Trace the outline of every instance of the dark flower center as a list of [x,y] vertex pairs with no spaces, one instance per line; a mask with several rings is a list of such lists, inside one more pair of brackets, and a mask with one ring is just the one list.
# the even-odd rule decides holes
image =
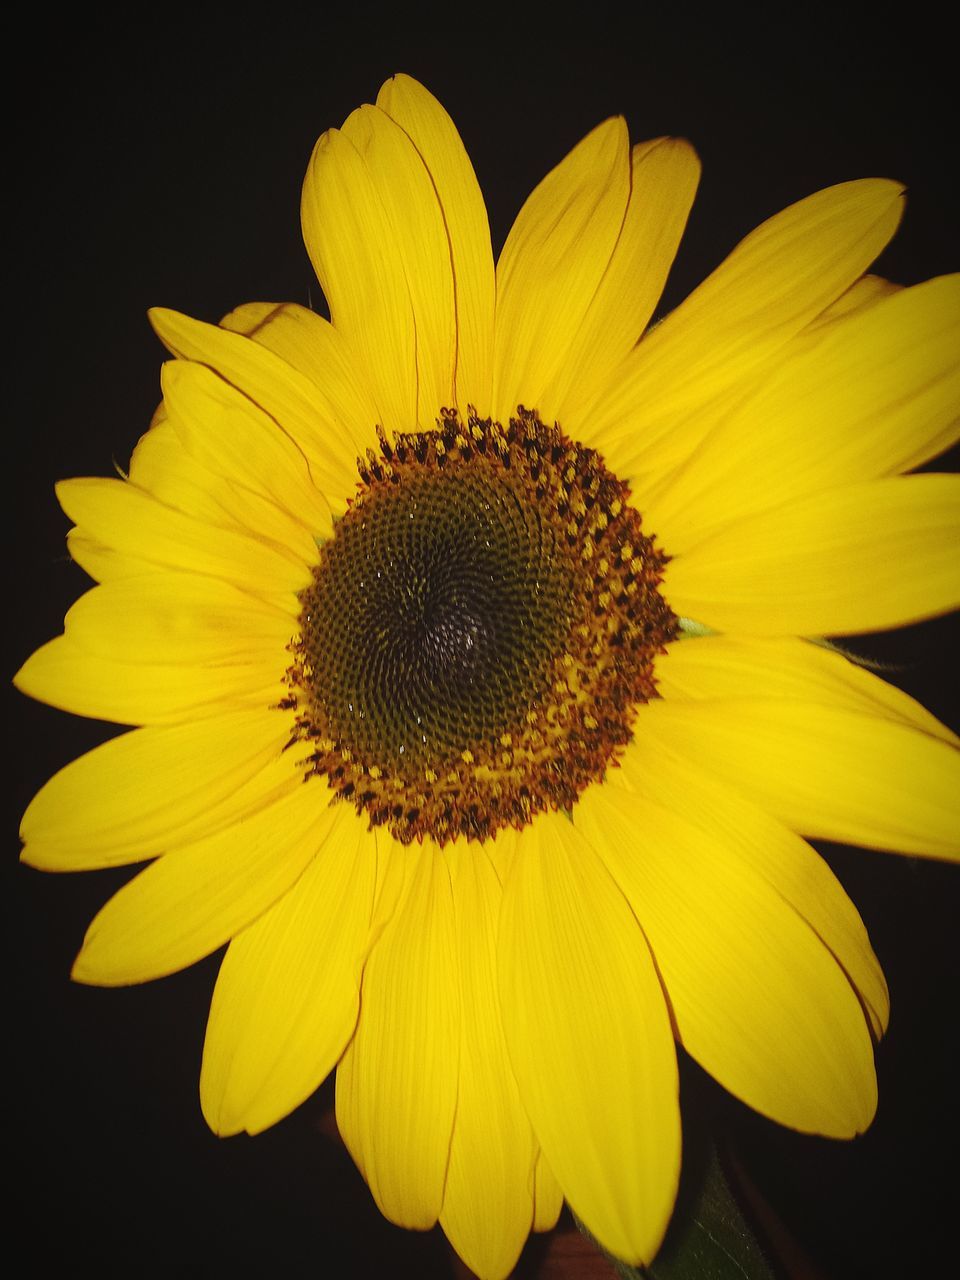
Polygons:
[[601,778],[616,751],[629,741],[634,705],[655,695],[653,664],[656,654],[676,632],[676,619],[656,589],[666,559],[640,531],[640,516],[626,505],[627,487],[609,473],[598,456],[522,409],[507,427],[472,417],[464,428],[454,413],[444,413],[437,432],[402,435],[360,464],[360,492],[320,553],[313,585],[302,594],[301,628],[288,678],[300,736],[316,744],[310,767],[377,825],[386,823],[403,842],[428,835],[441,843],[460,834],[482,839],[509,823],[520,827],[545,808],[570,808],[586,785]]

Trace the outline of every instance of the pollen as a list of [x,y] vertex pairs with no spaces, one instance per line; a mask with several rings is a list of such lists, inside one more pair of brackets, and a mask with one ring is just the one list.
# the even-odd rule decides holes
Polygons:
[[385,826],[403,843],[430,838],[441,844],[459,836],[482,841],[506,826],[521,828],[546,809],[570,811],[584,789],[602,777],[631,738],[635,707],[656,696],[655,658],[678,632],[678,621],[658,590],[667,557],[644,532],[625,485],[610,472],[597,452],[578,445],[522,407],[507,426],[471,414],[465,426],[454,411],[443,411],[434,432],[401,433],[358,461],[361,484],[330,539],[321,545],[312,583],[300,596],[301,614],[287,677],[287,698],[296,702],[296,736],[311,745],[307,776],[320,776],[375,826]]

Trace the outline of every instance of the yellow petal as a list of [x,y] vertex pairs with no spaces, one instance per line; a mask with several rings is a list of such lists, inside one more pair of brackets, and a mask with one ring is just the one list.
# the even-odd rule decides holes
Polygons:
[[497,832],[495,838],[484,843],[482,847],[484,853],[491,863],[501,884],[505,883],[513,860],[519,853],[522,832],[510,826]]
[[312,480],[312,466],[296,443],[266,414],[233,387],[204,366],[191,361],[179,360],[165,363],[162,373],[162,386],[169,423],[178,434],[189,456],[233,482],[264,496],[313,532],[328,534],[331,527],[331,505]]
[[837,324],[816,345],[805,344],[714,430],[658,497],[652,519],[675,555],[752,512],[767,509],[823,488],[893,474],[910,469],[951,445],[960,427],[960,277],[939,278],[899,292]]
[[828,329],[857,311],[874,305],[878,302],[900,291],[902,286],[877,275],[868,273],[855,282],[801,332],[808,335],[816,334]]
[[925,474],[877,480],[831,489],[743,519],[670,562],[666,569],[663,590],[675,611],[716,629],[775,635],[823,635],[871,631],[899,626],[960,608],[960,476]]
[[353,143],[365,164],[391,232],[391,251],[402,264],[413,312],[416,336],[417,422],[423,429],[433,427],[440,408],[454,404],[457,339],[455,296],[450,244],[435,186],[421,156],[406,132],[379,107],[365,105],[353,112],[343,126],[343,135]]
[[759,874],[809,925],[838,961],[862,1001],[877,1039],[884,1033],[889,1017],[889,995],[884,977],[858,912],[825,861],[805,841],[734,790],[663,746],[662,741],[638,735],[622,757],[620,774],[639,795],[683,815],[684,819],[704,832],[710,845],[717,839],[735,848],[731,857],[745,864],[750,876]]
[[[258,600],[224,581],[174,572],[159,572],[122,578],[94,588],[79,599],[66,614],[65,628],[73,643],[97,656],[121,663],[187,664],[257,662],[284,654],[299,625],[290,612]],[[289,658],[280,658],[280,667]]]
[[164,308],[152,308],[148,317],[164,345],[176,356],[207,365],[272,417],[307,453],[311,462],[314,481],[333,503],[335,498],[352,493],[356,478],[355,461],[357,452],[369,441],[369,435],[354,439],[350,432],[365,407],[356,402],[353,371],[345,357],[340,359],[333,343],[328,344],[328,395],[319,395],[317,385],[265,345],[244,336]]
[[[386,827],[378,827],[368,834],[375,839],[377,850],[377,878],[374,909],[369,932],[365,960],[374,950],[384,931],[396,917],[398,907],[405,901],[411,876],[419,868],[419,858],[408,858],[407,849],[394,838]],[[345,1145],[363,1176],[367,1177],[364,1146],[366,1117],[361,1074],[356,1070],[344,1070],[342,1062],[336,1075],[336,1118],[339,1131]]]
[[96,582],[110,581],[143,571],[149,567],[146,562],[132,559],[124,556],[94,539],[88,537],[73,527],[67,534],[67,549],[72,559]]
[[123,553],[156,565],[224,578],[261,593],[276,593],[300,590],[311,582],[311,572],[302,559],[285,547],[224,527],[218,527],[163,504],[133,483],[105,478],[78,478],[59,482],[55,489],[62,508],[84,534]]
[[254,662],[214,666],[135,663],[122,663],[97,657],[65,635],[48,642],[27,659],[14,678],[15,686],[28,696],[74,714],[131,725],[149,725],[176,722],[192,717],[213,715],[245,707],[266,708],[277,704],[284,691],[282,680],[286,664],[282,652]]
[[175,972],[211,953],[247,926],[291,888],[330,834],[340,809],[329,804],[330,791],[320,782],[303,783],[301,773],[291,764],[288,794],[249,818],[159,858],[113,896],[92,922],[71,974],[75,980],[95,985],[112,986],[143,982]]
[[801,834],[893,851],[947,858],[960,858],[960,753],[947,743],[889,719],[842,708],[771,699],[734,697],[693,702],[657,701],[644,706],[636,732],[721,778]]
[[631,186],[626,216],[609,262],[562,366],[558,369],[539,406],[545,419],[558,419],[567,432],[576,435],[593,430],[586,409],[608,383],[614,368],[625,358],[641,336],[657,304],[678,247],[699,180],[700,164],[692,147],[684,139],[662,138],[633,147],[631,158]]
[[449,872],[439,849],[430,843],[408,846],[402,854],[416,864],[410,867],[405,894],[370,955],[363,974],[360,1023],[337,1071],[337,1119],[351,1152],[359,1152],[359,1164],[382,1213],[397,1224],[417,1229],[431,1228],[440,1214],[456,1102],[460,1031],[460,985],[450,963],[457,946]]
[[563,1193],[541,1150],[536,1161],[534,1192],[534,1218],[533,1229],[537,1232],[545,1232],[553,1229],[557,1222],[563,1205]]
[[209,1126],[220,1135],[262,1131],[290,1112],[312,1093],[334,1067],[357,1023],[362,958],[371,919],[376,868],[375,842],[348,806],[337,805],[323,845],[294,886],[230,943],[219,972],[207,1026],[200,1082],[201,1105]]
[[115,738],[71,762],[44,785],[28,806],[19,831],[26,846],[21,857],[31,865],[48,870],[78,870],[144,860],[214,829],[216,816],[236,794],[236,810],[242,805],[238,792],[269,763],[280,759],[293,727],[290,714],[255,709],[190,721],[180,725],[138,729]]
[[323,317],[301,305],[250,303],[239,307],[220,320],[220,326],[245,335],[275,354],[310,381],[318,412],[324,421],[342,425],[350,442],[359,449],[372,441],[372,428],[379,417],[363,374],[344,337]]
[[650,1261],[661,1241],[676,1193],[680,1156],[677,1066],[667,1006],[645,939],[624,898],[578,828],[561,815],[545,815],[524,833],[523,854],[514,861],[504,892],[499,939],[499,972],[503,1023],[513,1069],[538,1140],[568,1202],[596,1238],[616,1256],[633,1263]]
[[[219,322],[220,327],[247,337],[253,337],[261,327],[269,327],[272,318],[276,313],[284,311],[288,305],[296,305],[265,302],[253,302],[239,305],[223,316]],[[295,368],[299,367],[296,361],[292,359],[283,351],[276,352]]]
[[[395,917],[398,905],[404,901],[410,875],[419,865],[418,860],[408,858],[405,847],[395,840],[386,827],[372,829],[369,835],[375,841],[377,854],[377,877],[374,909],[369,932],[365,960],[372,952],[386,928]],[[360,1077],[357,1071],[344,1071],[341,1064],[336,1075],[336,1119],[341,1138],[361,1173],[366,1179]]]
[[533,1222],[533,1172],[537,1148],[508,1060],[501,1024],[496,979],[496,938],[502,889],[491,864],[474,846],[461,841],[448,852],[454,896],[462,1006],[461,1038],[457,1103],[440,1224],[459,1255],[477,1275],[499,1280],[511,1273]]
[[791,637],[745,637],[715,635],[674,643],[657,660],[656,674],[659,691],[666,700],[739,697],[789,699],[886,717],[960,746],[960,739],[917,701],[837,651],[817,643]]
[[575,822],[598,850],[643,925],[670,1000],[681,1042],[691,1055],[728,1090],[768,1117],[799,1130],[849,1138],[869,1126],[877,1103],[871,1039],[859,1002],[843,971],[820,940],[741,849],[770,835],[765,824],[738,830],[735,825],[696,825],[678,812],[616,788],[593,787],[580,799]]
[[748,235],[713,273],[630,354],[607,393],[590,410],[590,422],[608,460],[618,474],[628,476],[638,471],[661,471],[688,456],[696,448],[711,418],[701,412],[709,402],[721,402],[749,382],[779,349],[823,311],[861,275],[894,234],[902,212],[902,186],[886,180],[868,179],[831,186],[785,209]]
[[495,290],[494,267],[486,209],[475,173],[455,126],[446,111],[424,87],[407,75],[400,74],[388,79],[379,92],[376,104],[408,134],[424,161],[439,200],[449,241],[455,288],[457,335],[456,366],[456,402],[463,415],[469,405],[474,405],[484,417],[491,409]]
[[365,162],[348,135],[336,129],[324,133],[314,148],[303,186],[301,216],[305,244],[330,308],[332,323],[345,339],[369,387],[378,412],[377,420],[388,432],[410,430],[416,422],[417,397],[416,326],[403,263],[395,243],[393,229]]
[[625,122],[618,118],[606,121],[589,133],[528,197],[506,241],[497,266],[497,302],[494,389],[495,416],[505,423],[521,404],[538,409],[545,391],[565,364],[613,254],[623,224],[630,192],[629,144]]
[[[866,311],[882,300],[900,291],[902,287],[869,273],[859,279],[780,347],[771,350],[743,384],[730,386],[725,393],[707,400],[685,418],[682,429],[660,437],[638,462],[631,483],[633,505],[645,513],[649,528],[661,526],[660,500],[696,461],[706,442],[726,419],[777,375],[782,367],[801,355],[805,358],[837,328],[857,313]],[[614,456],[630,443],[621,441],[611,447]],[[680,529],[680,538],[687,539],[687,529]],[[678,531],[673,521],[670,531],[675,537]]]
[[215,523],[232,525],[236,522],[220,502],[222,485],[216,485],[211,492],[212,473],[205,467],[197,467],[192,461],[176,431],[166,420],[166,411],[164,407],[164,417],[140,437],[133,451],[127,478],[139,488],[147,491],[164,504]]
[[[209,524],[274,544],[306,563],[313,563],[316,558],[315,534],[327,536],[331,526],[330,510],[325,502],[319,505],[315,498],[310,505],[316,516],[316,527],[311,529],[272,499],[237,482],[235,477],[222,469],[212,470],[187,451],[180,436],[164,413],[163,421],[151,427],[139,440],[130,461],[129,480],[133,485],[148,492],[161,503]],[[150,566],[143,558],[125,555],[123,560],[138,573]]]

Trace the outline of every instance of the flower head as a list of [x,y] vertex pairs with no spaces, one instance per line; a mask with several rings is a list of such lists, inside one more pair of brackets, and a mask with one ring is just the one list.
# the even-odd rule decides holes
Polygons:
[[332,320],[295,305],[248,304],[213,325],[161,310],[152,319],[175,359],[163,367],[163,404],[122,479],[75,479],[59,485],[73,558],[99,583],[68,611],[65,634],[33,654],[16,677],[23,691],[70,711],[139,727],[70,764],[40,791],[22,821],[26,861],[47,869],[85,869],[154,859],[96,916],[74,970],[78,980],[111,986],[169,974],[229,942],[213,997],[200,1082],[203,1112],[217,1133],[259,1132],[292,1111],[336,1067],[339,1129],[385,1215],[406,1227],[441,1226],[479,1276],[506,1276],[530,1230],[552,1226],[564,1198],[611,1253],[649,1262],[668,1223],[680,1169],[677,1043],[731,1092],[771,1119],[803,1131],[848,1138],[869,1126],[877,1100],[872,1048],[889,1015],[884,979],[857,911],[805,836],[956,858],[957,739],[913,701],[815,638],[903,625],[960,604],[960,492],[955,476],[903,474],[942,451],[958,434],[960,293],[956,276],[901,290],[864,273],[898,226],[902,190],[891,181],[855,181],[812,195],[761,226],[670,316],[648,329],[695,191],[699,165],[688,143],[664,138],[630,148],[623,120],[602,123],[533,191],[494,266],[483,198],[453,123],[421,85],[401,75],[316,145],[303,190],[303,232]]

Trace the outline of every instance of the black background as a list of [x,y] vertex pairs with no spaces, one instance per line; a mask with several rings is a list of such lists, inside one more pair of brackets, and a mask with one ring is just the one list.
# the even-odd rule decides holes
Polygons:
[[[457,121],[487,198],[496,250],[530,188],[600,118],[623,112],[634,140],[672,132],[692,139],[705,165],[700,192],[663,306],[672,307],[759,221],[814,189],[856,176],[896,176],[910,188],[906,221],[878,269],[906,284],[955,268],[958,213],[951,82],[943,34],[912,6],[896,28],[880,29],[804,8],[784,22],[704,25],[694,14],[623,24],[597,7],[575,30],[502,28],[450,13],[458,26],[387,28],[374,10],[348,26],[317,10],[309,21],[281,6],[252,15],[239,6],[202,20],[143,9],[133,30],[103,20],[30,32],[11,52],[26,78],[7,117],[9,318],[6,436],[14,501],[7,673],[54,633],[86,579],[66,558],[53,481],[124,466],[158,399],[159,346],[144,320],[147,306],[162,303],[211,321],[244,300],[322,302],[299,237],[299,185],[313,142],[400,69],[423,79]],[[206,1131],[196,1090],[205,1016],[218,958],[146,987],[105,992],[69,984],[68,971],[89,919],[129,872],[53,877],[14,867],[7,930],[20,1024],[6,1050],[18,1077],[6,1107],[23,1140],[9,1166],[18,1187],[18,1217],[34,1262],[128,1274],[234,1268],[241,1273],[449,1276],[451,1257],[439,1232],[419,1237],[386,1224],[329,1127],[330,1087],[265,1136],[220,1142]],[[892,988],[892,1029],[879,1051],[880,1113],[871,1132],[851,1145],[801,1137],[761,1121],[688,1068],[683,1085],[733,1143],[741,1163],[822,1276],[936,1275],[956,1211],[957,879],[952,867],[826,846],[825,850],[863,914]],[[8,690],[16,816],[46,776],[112,731],[29,702]],[[954,620],[861,641],[859,651],[897,664],[891,677],[956,726]],[[536,1274],[543,1246],[525,1254],[525,1273]],[[16,858],[15,821],[9,828],[8,867]]]

